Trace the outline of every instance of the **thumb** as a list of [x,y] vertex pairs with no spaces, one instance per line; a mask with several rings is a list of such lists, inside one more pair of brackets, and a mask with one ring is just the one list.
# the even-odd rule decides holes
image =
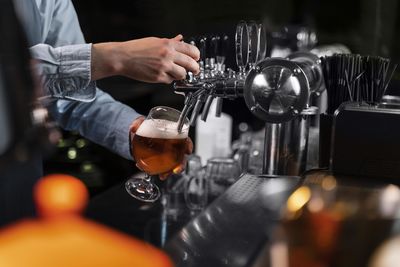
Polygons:
[[181,34],[179,34],[173,38],[174,40],[178,41],[182,41],[183,39],[183,35]]
[[192,154],[193,152],[193,148],[194,146],[192,141],[191,138],[187,138],[186,144],[186,148],[185,153],[188,154]]
[[145,119],[145,117],[143,116],[139,116],[141,117],[136,118],[132,123],[130,126],[130,131],[131,133],[135,133],[138,129],[142,123]]

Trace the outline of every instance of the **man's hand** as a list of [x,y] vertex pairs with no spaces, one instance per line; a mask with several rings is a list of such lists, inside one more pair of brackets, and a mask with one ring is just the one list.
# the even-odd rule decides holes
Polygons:
[[92,65],[91,80],[97,80],[109,76],[120,75],[140,81],[152,83],[170,83],[175,80],[180,80],[185,78],[188,70],[196,74],[199,72],[199,66],[197,62],[200,56],[200,52],[195,46],[182,42],[183,36],[179,35],[172,39],[151,37],[124,42],[102,43],[94,44],[92,50]]
[[[168,176],[172,174],[178,174],[183,171],[186,165],[186,160],[184,160],[184,161],[180,163],[180,165],[169,171],[165,173],[159,174],[160,179],[163,180],[167,179]],[[141,116],[134,120],[130,127],[130,134],[129,138],[132,140],[133,137],[136,132],[145,119],[145,117]],[[192,140],[188,137],[186,143],[186,149],[185,154],[191,154],[193,151],[193,144]]]

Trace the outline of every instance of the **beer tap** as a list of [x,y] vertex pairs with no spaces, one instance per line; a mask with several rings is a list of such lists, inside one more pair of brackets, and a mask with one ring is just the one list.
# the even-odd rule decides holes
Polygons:
[[208,68],[209,73],[209,77],[213,78],[216,74],[216,57],[218,46],[218,38],[215,36],[213,36],[209,38],[206,46],[206,65]]
[[[246,104],[252,113],[259,118],[271,123],[277,123],[287,121],[300,114],[304,108],[308,108],[310,95],[320,93],[323,88],[321,63],[318,57],[308,52],[300,52],[294,53],[287,58],[262,58],[265,54],[265,37],[259,35],[263,33],[262,25],[251,22],[248,29],[244,22],[239,22],[235,37],[236,59],[240,71],[236,72],[228,68],[222,73],[216,72],[212,75],[200,75],[191,80],[176,81],[174,85],[175,92],[186,95],[196,93],[197,101],[185,101],[185,106],[184,110],[189,112],[193,107],[187,107],[186,105],[195,105],[195,115],[192,115],[192,125],[196,124],[193,117],[196,117],[205,103],[201,119],[206,120],[206,113],[214,98],[217,98],[217,106],[216,117],[221,114],[223,98],[235,98],[244,96]],[[221,44],[221,40],[226,41],[227,37],[219,38],[212,37],[210,43],[211,57],[204,55],[206,48],[206,38],[201,38],[199,43],[202,54],[201,58],[216,58],[221,62],[225,61],[226,49],[226,43]],[[213,72],[207,64],[206,72]],[[245,69],[247,65],[251,66],[250,70]],[[251,41],[247,38],[251,32]]]
[[[193,83],[195,80],[195,75],[190,71],[188,71],[187,74],[186,79],[187,79],[189,83]],[[197,46],[196,44],[196,40],[192,38],[189,40],[189,44],[194,45],[192,46]]]
[[215,55],[216,53],[216,70],[218,74],[223,74],[224,72],[224,70],[222,68],[223,65],[225,61],[225,57],[226,57],[224,44],[226,43],[225,38],[229,38],[226,35],[221,38],[220,36],[215,37],[217,38],[217,45]]
[[180,115],[178,122],[178,132],[181,133],[184,122],[184,120],[187,116],[190,110],[192,104],[191,104],[193,97],[193,93],[192,92],[188,92],[185,96],[184,107]]
[[207,38],[205,37],[201,37],[199,41],[200,60],[199,62],[200,68],[200,70],[199,79],[203,79],[208,78],[207,71],[208,66],[207,63],[206,57],[207,47]]
[[[220,76],[224,76],[225,74],[225,67],[224,63],[226,58],[229,46],[229,37],[225,34],[222,38],[218,37],[216,48],[215,47],[216,53],[216,59],[217,67],[216,71]],[[223,99],[222,97],[216,97],[216,117],[220,117],[222,113]]]
[[202,90],[197,97],[197,99],[192,112],[190,120],[190,124],[191,126],[195,126],[196,124],[197,118],[203,105],[205,101],[205,97],[206,95],[204,90]]
[[[286,58],[265,58],[266,44],[266,38],[262,25],[254,22],[248,23],[241,21],[236,28],[235,41],[236,62],[239,70],[235,71],[229,68],[225,68],[225,61],[227,53],[228,36],[210,38],[208,43],[206,38],[201,38],[198,43],[201,54],[201,73],[190,80],[175,81],[174,88],[176,93],[185,95],[185,106],[182,113],[179,125],[181,130],[183,119],[192,111],[190,119],[191,125],[195,125],[197,118],[201,112],[201,119],[205,121],[213,100],[217,98],[216,116],[221,114],[223,99],[231,99],[243,96],[248,109],[256,116],[266,122],[266,131],[263,174],[298,175],[305,168],[306,148],[310,116],[317,114],[316,107],[310,107],[310,96],[317,94],[323,89],[322,71],[319,58],[308,52],[295,53]],[[278,153],[289,150],[288,156],[284,157]]]
[[215,96],[213,90],[211,89],[207,96],[207,99],[203,108],[203,111],[201,117],[202,120],[205,121],[207,120],[208,115],[210,107]]
[[216,112],[215,116],[217,117],[221,117],[222,111],[223,102],[223,98],[219,97],[217,97],[216,100],[217,101],[216,104]]

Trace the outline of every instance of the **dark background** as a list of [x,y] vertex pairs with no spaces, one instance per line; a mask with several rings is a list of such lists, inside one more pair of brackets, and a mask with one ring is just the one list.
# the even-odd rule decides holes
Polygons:
[[315,28],[321,44],[338,42],[344,43],[357,53],[378,55],[395,58],[400,57],[400,52],[395,49],[399,43],[399,31],[400,21],[397,15],[400,9],[397,0],[337,0],[333,1],[305,0],[257,0],[247,1],[205,0],[201,1],[165,0],[123,0],[103,1],[87,0],[83,1],[73,0],[80,19],[83,31],[88,41],[93,42],[126,40],[149,36],[172,37],[179,33],[189,36],[202,34],[226,32],[233,34],[237,22],[241,19],[263,21],[266,28],[271,31],[290,24],[303,25]]
[[[197,1],[179,0],[115,0],[111,1],[73,0],[87,42],[121,41],[151,36],[164,37],[173,37],[181,32],[186,38],[195,36],[226,33],[233,41],[235,28],[239,20],[255,20],[263,23],[268,33],[281,30],[284,26],[293,25],[310,27],[316,31],[319,44],[341,43],[349,47],[353,53],[376,55],[391,58],[394,63],[400,62],[400,7],[397,0],[263,0],[242,1],[210,0]],[[66,165],[69,172],[83,179],[94,194],[102,191],[111,185],[125,180],[126,176],[136,171],[132,163],[112,154],[104,149],[89,142],[79,148],[76,142],[82,138],[77,135],[65,133],[64,144],[60,145],[55,155],[45,165],[47,172],[55,172],[61,168],[65,173]],[[131,106],[143,114],[147,114],[150,108],[156,105],[164,105],[182,108],[182,97],[174,94],[171,85],[146,84],[118,77],[98,81],[98,86],[112,95],[117,99]],[[241,99],[224,103],[224,111],[233,116],[235,125],[244,120],[257,131],[263,124],[252,116]],[[396,71],[391,91],[396,91],[397,82],[400,78],[399,71]],[[79,152],[74,159],[68,158],[68,151],[73,147]],[[232,50],[228,63],[229,67],[235,68]],[[233,139],[236,134],[235,127]]]

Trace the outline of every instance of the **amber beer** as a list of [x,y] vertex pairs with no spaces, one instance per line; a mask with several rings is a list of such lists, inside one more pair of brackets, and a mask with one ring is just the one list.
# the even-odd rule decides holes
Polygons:
[[165,120],[154,119],[152,120],[145,120],[138,129],[132,140],[132,153],[138,167],[143,171],[150,175],[155,175],[165,173],[171,171],[179,166],[183,161],[186,149],[186,144],[188,136],[187,130],[180,133],[177,130],[177,123]]

